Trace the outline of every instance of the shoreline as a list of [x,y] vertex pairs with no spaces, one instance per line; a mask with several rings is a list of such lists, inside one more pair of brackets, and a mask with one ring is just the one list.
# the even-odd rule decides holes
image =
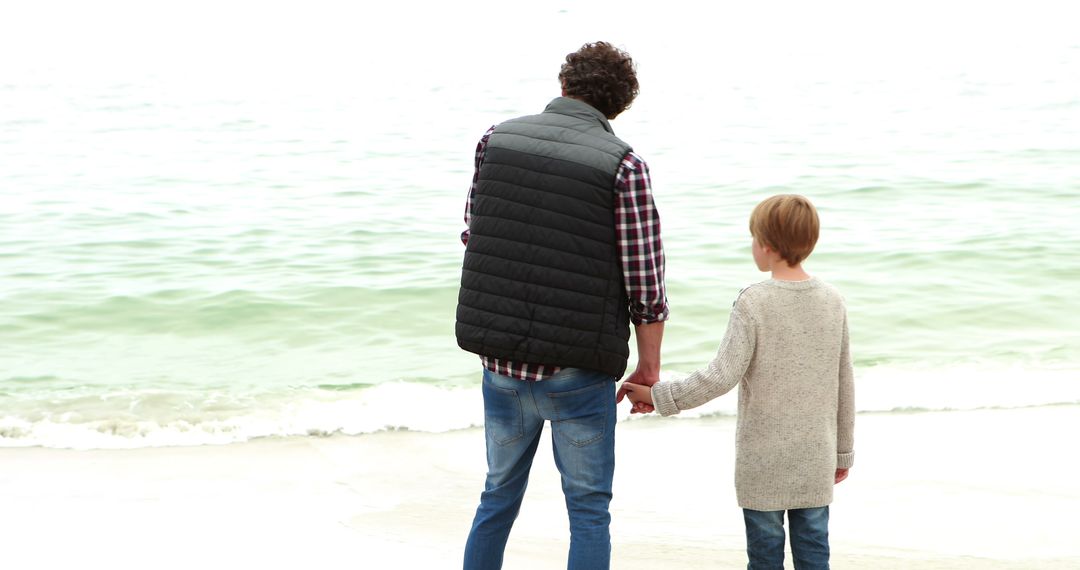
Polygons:
[[[0,448],[0,499],[6,507],[0,531],[8,540],[5,557],[21,569],[53,568],[106,559],[112,567],[215,568],[456,568],[484,477],[483,434],[475,428],[439,434],[399,431],[352,436],[269,438],[234,445],[82,451],[39,448]],[[833,568],[1063,569],[1080,567],[1080,548],[1067,530],[1080,503],[1080,484],[1074,483],[1075,461],[1054,438],[1080,430],[1080,405],[1055,408],[858,415],[856,433],[856,460],[849,479],[837,487],[831,523]],[[745,565],[743,530],[732,481],[734,417],[680,419],[644,418],[619,424],[612,532],[613,569],[692,568]],[[569,532],[558,477],[547,437],[541,440],[528,491],[506,552],[506,568],[551,568],[564,566]],[[640,490],[651,481],[665,481],[663,498]]]

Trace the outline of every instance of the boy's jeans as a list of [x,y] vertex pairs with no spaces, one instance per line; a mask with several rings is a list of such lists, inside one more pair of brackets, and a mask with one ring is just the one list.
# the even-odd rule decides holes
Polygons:
[[554,459],[562,477],[562,485],[569,517],[571,536],[568,569],[605,570],[610,564],[609,504],[611,499],[614,464],[614,433],[616,414],[614,378],[597,372],[570,368],[539,382],[521,381],[484,370],[483,379],[488,475],[465,549],[464,566],[466,570],[501,569],[507,539],[522,502],[532,461],[546,420],[551,422]]
[[[792,556],[796,570],[829,570],[829,551],[828,532],[829,506],[805,509],[794,509],[786,511],[790,525]],[[756,511],[744,508],[747,542],[747,551],[749,559],[748,570],[783,570],[785,533],[783,523],[784,511]]]

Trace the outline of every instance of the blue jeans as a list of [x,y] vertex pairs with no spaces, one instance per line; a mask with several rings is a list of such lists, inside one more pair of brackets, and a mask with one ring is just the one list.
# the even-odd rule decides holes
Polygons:
[[571,532],[568,569],[603,570],[610,567],[609,503],[611,499],[614,467],[614,433],[616,414],[614,378],[597,372],[570,368],[540,382],[521,381],[484,370],[483,390],[488,471],[485,486],[465,548],[464,570],[501,569],[506,542],[524,496],[531,465],[546,421],[550,421],[555,462],[560,472]]
[[[829,549],[828,534],[829,506],[816,508],[802,509],[793,509],[786,511],[790,525],[790,540],[795,570],[829,570]],[[744,509],[744,516],[747,538],[748,570],[783,570],[785,534],[784,529],[784,511],[759,511]]]

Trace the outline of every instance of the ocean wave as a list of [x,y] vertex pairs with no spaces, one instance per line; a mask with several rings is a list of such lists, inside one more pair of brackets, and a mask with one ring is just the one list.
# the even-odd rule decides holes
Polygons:
[[312,322],[324,325],[332,321],[346,326],[356,321],[356,313],[367,311],[372,304],[397,307],[429,303],[434,298],[447,304],[456,294],[456,290],[443,284],[437,286],[411,284],[388,289],[342,286],[304,287],[293,289],[207,291],[196,289],[165,289],[149,292],[101,297],[89,293],[25,292],[12,298],[12,306],[19,306],[19,311],[0,311],[0,327],[8,327],[29,333],[54,334],[57,330],[82,332],[91,331],[140,334],[166,330],[179,334],[202,336],[228,330],[256,328],[261,331],[288,331]]
[[[0,394],[0,447],[36,447],[103,449],[229,444],[270,437],[318,437],[334,435],[358,435],[391,430],[406,430],[437,433],[483,425],[482,397],[478,385],[454,386],[426,381],[399,381],[377,384],[347,383],[243,393],[222,389],[122,390],[86,387]],[[1080,405],[1080,371],[1071,369],[1036,369],[967,365],[950,367],[871,367],[857,371],[856,406],[859,413],[903,414],[1071,405]],[[731,394],[679,415],[683,418],[735,416],[737,399]],[[628,405],[620,408],[620,422],[630,419]],[[678,379],[682,374],[665,372],[664,379]]]
[[56,393],[0,399],[0,447],[40,447],[86,449],[110,449],[227,444],[269,437],[355,435],[391,430],[412,430],[436,433],[482,425],[483,412],[478,388],[443,388],[424,383],[394,382],[363,388],[358,384],[337,387],[303,388],[245,395],[221,392],[141,390],[115,391],[103,394],[89,394],[84,390],[65,398]]

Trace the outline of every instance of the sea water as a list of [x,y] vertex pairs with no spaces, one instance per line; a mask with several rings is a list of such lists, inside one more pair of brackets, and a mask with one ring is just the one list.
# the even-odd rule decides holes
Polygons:
[[[592,3],[554,2],[435,7],[409,3],[363,11],[338,2],[296,7],[198,3],[169,10],[128,3],[40,5],[20,8],[4,23],[0,74],[0,446],[100,448],[227,443],[269,436],[355,434],[390,429],[442,431],[482,424],[479,359],[456,348],[452,327],[463,248],[459,237],[476,141],[492,123],[540,111],[557,92],[561,57],[586,42],[604,38],[628,50],[637,60],[642,95],[612,126],[649,163],[662,222],[671,315],[662,352],[666,379],[706,366],[720,341],[732,301],[742,286],[764,278],[751,263],[747,217],[754,204],[773,193],[802,193],[818,204],[823,230],[807,270],[836,285],[847,297],[860,411],[888,413],[1080,403],[1080,45],[1060,4],[1002,7],[958,3],[942,9],[920,4],[890,11],[849,3],[811,9],[792,2],[769,8],[630,3],[618,14]],[[731,397],[697,413],[734,413]]]

